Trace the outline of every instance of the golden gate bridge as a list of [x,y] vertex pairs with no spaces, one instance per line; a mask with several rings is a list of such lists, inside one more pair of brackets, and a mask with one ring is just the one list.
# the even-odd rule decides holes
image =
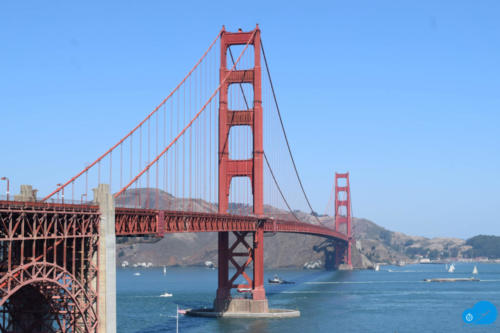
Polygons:
[[[330,203],[334,203],[335,224],[326,225],[292,208],[301,203],[314,212],[298,172],[283,122],[261,37],[258,25],[254,30],[231,32],[222,29],[196,64],[168,96],[142,121],[97,159],[40,200],[30,187],[24,186],[20,195],[0,202],[0,304],[2,315],[0,326],[2,332],[116,332],[115,277],[115,236],[141,236],[162,237],[167,233],[218,232],[218,284],[212,311],[220,316],[242,311],[252,314],[270,314],[264,286],[264,233],[284,232],[314,235],[332,240],[335,249],[334,266],[351,266],[351,199],[348,173],[336,175]],[[243,299],[234,296],[237,288],[250,290],[251,297]]]

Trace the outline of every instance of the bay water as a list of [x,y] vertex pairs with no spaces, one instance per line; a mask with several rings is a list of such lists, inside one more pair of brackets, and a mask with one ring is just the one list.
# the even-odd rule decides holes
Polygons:
[[[288,333],[327,332],[500,332],[500,318],[490,325],[477,325],[465,323],[461,314],[479,301],[490,301],[500,310],[500,265],[481,263],[455,263],[456,269],[454,273],[447,273],[445,265],[437,264],[408,265],[403,267],[381,266],[380,271],[335,271],[276,269],[266,269],[265,276],[267,297],[271,308],[299,309],[302,315],[298,318],[284,319],[219,319],[179,316],[179,332],[284,332]],[[147,269],[129,268],[117,270],[117,330],[121,333],[144,332],[176,332],[176,306],[182,309],[211,307],[217,286],[217,271],[200,267],[192,268],[168,267],[165,276],[162,268],[151,268]],[[480,282],[458,282],[436,283],[424,282],[425,278],[461,277],[471,277],[474,264],[478,269]],[[295,284],[279,285],[268,285],[267,280],[276,274],[285,280],[295,281]],[[172,297],[160,297],[165,292],[171,293]]]

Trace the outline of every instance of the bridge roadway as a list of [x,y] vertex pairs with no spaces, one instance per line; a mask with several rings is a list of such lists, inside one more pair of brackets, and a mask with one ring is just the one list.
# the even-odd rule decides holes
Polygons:
[[306,234],[336,239],[347,242],[347,236],[332,229],[324,226],[286,220],[270,218],[259,218],[255,216],[244,216],[228,214],[208,213],[144,209],[115,208],[116,236],[151,235],[161,236],[167,233],[206,232],[243,231],[252,232],[257,230],[257,226],[262,222],[264,232],[282,232]]
[[[115,211],[115,226],[116,236],[143,236],[150,235],[160,237],[168,233],[209,232],[240,231],[252,232],[257,230],[257,226],[262,223],[264,232],[281,232],[307,234],[328,238],[333,238],[340,241],[348,241],[347,236],[332,229],[324,226],[267,217],[259,218],[255,216],[244,216],[228,214],[208,213],[146,209],[125,208],[117,207]],[[57,215],[59,219],[83,213],[98,213],[100,208],[96,205],[48,203],[33,202],[0,201],[0,209],[5,218],[10,213],[27,221],[32,220],[26,215],[38,215],[41,222],[41,216],[45,215],[50,221],[50,215]]]

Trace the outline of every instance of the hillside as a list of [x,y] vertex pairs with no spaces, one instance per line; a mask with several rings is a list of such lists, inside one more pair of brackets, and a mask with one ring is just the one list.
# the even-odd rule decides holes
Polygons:
[[[423,257],[433,259],[465,256],[470,255],[471,246],[466,244],[465,240],[450,238],[437,238],[429,239],[424,237],[412,236],[390,231],[366,219],[353,218],[353,234],[355,241],[352,251],[352,259],[354,268],[369,268],[375,263],[392,263],[407,262]],[[190,266],[203,265],[205,261],[217,262],[217,233],[185,233],[183,234],[168,234],[162,239],[135,237],[137,238],[119,238],[117,248],[117,264],[127,261],[131,264],[141,262],[150,262],[155,266]],[[332,255],[333,248],[329,242],[320,237],[282,233],[284,234],[266,234],[264,245],[265,249],[265,266],[270,268],[287,267],[301,268],[307,263],[320,262],[324,267],[326,256]],[[158,207],[165,209],[177,209],[184,207],[194,211],[216,211],[215,205],[202,200],[184,200],[176,198],[160,190],[158,197]],[[145,189],[130,190],[117,204],[122,205],[140,204],[141,207],[156,206],[156,192]],[[292,219],[290,213],[265,205],[265,214]],[[302,212],[297,212],[302,220],[313,224],[318,223],[313,216]],[[333,217],[319,216],[322,224],[333,225]],[[243,212],[248,211],[248,207],[232,206]]]
[[496,236],[488,235],[478,235],[467,240],[466,244],[472,247],[469,254],[473,257],[485,257],[489,259],[493,259],[500,258],[500,237]]
[[368,220],[355,218],[353,222],[353,232],[355,239],[355,246],[369,259],[374,262],[398,264],[400,262],[408,262],[423,258],[427,258],[431,260],[466,257],[469,256],[471,247],[464,240],[456,238],[428,238],[417,236],[411,236],[398,232],[392,232]]

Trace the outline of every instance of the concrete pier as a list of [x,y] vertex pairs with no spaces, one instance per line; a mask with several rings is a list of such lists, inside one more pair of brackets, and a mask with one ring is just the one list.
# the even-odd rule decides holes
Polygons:
[[216,299],[214,302],[214,308],[216,312],[235,312],[242,313],[240,312],[257,313],[265,313],[269,312],[268,303],[267,299],[262,300],[246,299],[236,299],[222,300]]
[[94,195],[94,202],[99,205],[100,215],[99,257],[98,264],[98,300],[99,332],[112,333],[116,333],[116,247],[115,224],[115,210],[114,199],[110,192],[109,184],[99,184],[97,189],[93,189]]
[[193,309],[186,312],[186,314],[190,316],[207,317],[218,318],[222,317],[227,318],[285,318],[300,317],[300,311],[291,309],[270,309],[268,306],[268,299],[258,300],[242,298],[234,298],[232,299],[228,299],[222,302],[216,299],[214,302],[214,308],[210,309]]
[[337,268],[337,270],[342,271],[351,271],[353,270],[353,266],[349,264],[340,264]]
[[186,315],[191,316],[201,317],[218,318],[267,318],[272,319],[289,318],[300,317],[300,311],[291,309],[271,309],[267,312],[227,312],[218,312],[211,309],[194,309],[186,312]]

